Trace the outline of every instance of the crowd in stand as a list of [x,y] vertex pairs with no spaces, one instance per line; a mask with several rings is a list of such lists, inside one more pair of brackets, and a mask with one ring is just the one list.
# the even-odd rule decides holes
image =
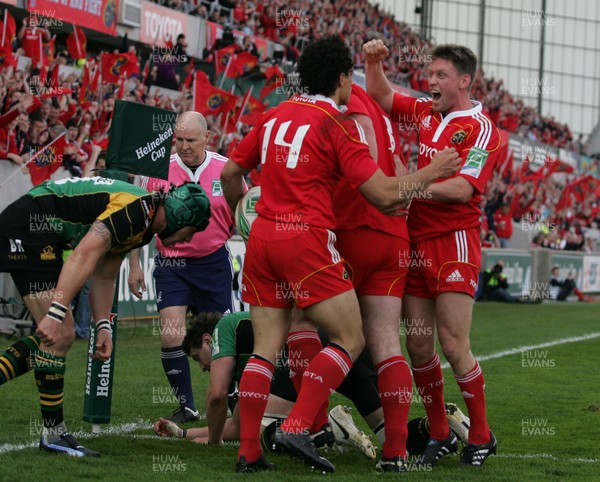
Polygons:
[[[427,51],[431,46],[430,42],[405,23],[397,22],[395,18],[367,0],[350,0],[339,2],[327,0],[292,0],[263,3],[252,0],[197,0],[190,2],[183,0],[164,0],[164,5],[223,24],[228,24],[248,35],[258,35],[282,44],[287,48],[289,56],[297,56],[296,50],[307,42],[327,34],[340,34],[349,42],[353,50],[356,68],[363,66],[362,45],[366,38],[381,37],[390,48],[391,55],[384,62],[384,68],[391,81],[422,92],[428,92],[426,65],[428,60]],[[545,144],[566,148],[581,153],[583,149],[582,137],[574,139],[567,125],[559,122],[552,117],[543,116],[505,90],[502,79],[486,78],[480,69],[472,91],[473,97],[483,103],[496,125],[508,131]]]
[[584,228],[600,228],[600,208],[597,195],[592,191],[581,193],[581,202],[574,199],[569,203],[564,203],[565,186],[569,184],[569,179],[557,180],[554,175],[546,177],[537,183],[533,181],[521,182],[506,179],[497,171],[489,184],[483,207],[482,224],[482,237],[484,245],[490,247],[510,247],[510,239],[515,228],[526,232],[529,238],[531,247],[541,247],[560,250],[593,252],[598,250],[592,238],[586,237]]
[[[6,65],[0,72],[0,106],[4,115],[0,120],[0,157],[25,166],[31,153],[66,130],[67,142],[64,165],[75,176],[89,173],[106,148],[114,102],[118,98],[182,112],[193,108],[191,90],[183,80],[190,70],[186,61],[156,60],[148,70],[137,68],[138,74],[130,76],[123,89],[113,82],[99,85],[94,99],[84,108],[80,101],[81,76],[71,74],[58,77],[60,87],[73,90],[70,94],[32,100],[29,94],[39,92],[39,86],[47,83],[54,64],[75,63],[68,52],[57,47],[54,59],[45,66],[40,63],[23,72]],[[285,59],[293,61],[304,44],[327,34],[341,33],[352,47],[357,68],[363,63],[361,46],[365,38],[380,36],[390,45],[392,54],[384,65],[391,80],[421,91],[428,90],[424,66],[429,42],[405,24],[396,22],[393,18],[365,0],[350,0],[343,2],[298,0],[264,3],[249,0],[217,1],[198,0],[195,4],[184,0],[166,0],[165,6],[241,30],[246,35],[258,35],[285,45]],[[509,235],[502,231],[502,218],[495,222],[501,213],[517,222],[530,221],[545,226],[531,243],[558,249],[589,249],[588,241],[583,237],[582,227],[597,227],[600,222],[599,208],[593,195],[587,195],[584,202],[571,203],[563,209],[555,209],[567,182],[549,176],[536,185],[504,178],[498,173],[491,184],[485,209],[486,231],[490,243],[508,245]],[[577,151],[582,149],[581,139],[574,142],[567,126],[543,117],[504,90],[502,80],[488,79],[478,74],[472,96],[481,101],[499,127],[551,145],[568,146]],[[227,153],[229,138],[222,136],[222,118],[207,117],[212,136],[209,148]],[[151,84],[180,91],[181,95],[174,99],[160,93],[148,94]],[[12,45],[16,54],[27,55],[26,36],[21,35]],[[185,35],[180,35],[170,55],[185,54]],[[87,64],[100,65],[100,55],[87,52]],[[252,51],[251,37],[246,37],[239,50]],[[407,143],[406,152],[414,151],[414,147]],[[241,125],[241,135],[250,127]],[[40,29],[45,41],[49,34]],[[135,47],[129,46],[129,52],[136,54]]]

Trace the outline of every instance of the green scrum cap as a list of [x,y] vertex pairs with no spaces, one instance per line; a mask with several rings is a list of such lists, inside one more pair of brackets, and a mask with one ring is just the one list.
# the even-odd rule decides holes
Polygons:
[[211,215],[210,201],[206,193],[202,187],[193,183],[186,183],[172,189],[165,195],[165,199],[163,203],[167,222],[167,227],[158,235],[162,239],[167,238],[182,228],[189,226],[195,227],[199,231],[203,231],[208,226]]

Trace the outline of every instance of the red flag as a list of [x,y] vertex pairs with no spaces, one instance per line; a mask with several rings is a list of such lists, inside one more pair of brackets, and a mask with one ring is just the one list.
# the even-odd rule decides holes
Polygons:
[[278,80],[285,78],[285,75],[277,65],[275,65],[268,68],[265,72],[265,76],[267,80],[260,93],[259,98],[262,99],[269,95],[272,91],[276,89]]
[[3,21],[0,22],[0,26],[1,38],[0,46],[12,47],[12,43],[16,37],[17,29],[15,21],[11,14],[5,8],[4,14]]
[[250,125],[255,125],[258,119],[258,118],[267,107],[267,105],[261,102],[253,97],[250,97],[244,109],[240,118],[240,122]]
[[86,53],[87,41],[86,36],[82,29],[80,29],[73,25],[73,32],[70,33],[66,41],[67,49],[70,55],[74,59],[86,58]]
[[203,83],[210,84],[210,80],[208,76],[205,72],[201,70],[197,70],[194,75],[195,75],[194,79],[196,83],[197,86],[199,82],[201,84]]
[[574,167],[558,159],[554,160],[553,162],[549,162],[549,160],[547,157],[546,161],[548,164],[548,170],[547,174],[548,176],[554,173],[572,173],[576,170]]
[[55,57],[55,44],[56,36],[53,36],[49,42],[44,45],[43,50],[43,56],[42,60],[44,65],[49,66]]
[[235,46],[231,45],[229,46],[215,51],[215,70],[217,77],[221,73],[225,71],[229,62],[230,57],[235,54]]
[[242,113],[245,109],[252,92],[252,88],[248,89],[243,98],[240,108],[236,108],[234,114],[228,117],[228,121],[225,126],[225,132],[229,133],[237,131],[237,125],[242,115]]
[[559,201],[556,205],[556,210],[559,211],[567,207],[570,207],[575,202],[579,204],[583,203],[589,195],[597,196],[598,191],[600,191],[600,180],[590,175],[579,177],[570,183],[566,185]]
[[51,175],[62,165],[66,141],[65,132],[35,153],[29,160],[27,164],[33,186],[36,186],[46,180],[50,179]]
[[240,141],[241,140],[237,137],[235,137],[229,144],[228,149],[226,155],[227,158],[230,158]]
[[595,178],[591,175],[587,175],[580,178],[571,184],[572,189],[576,199],[578,203],[582,204],[584,202],[588,195],[595,193],[600,185],[600,180]]
[[205,83],[200,82],[196,82],[195,91],[195,110],[205,115],[217,115],[222,112],[228,112],[235,108],[236,101],[240,98],[238,96],[231,94],[226,91]]
[[98,67],[92,67],[87,64],[84,67],[84,72],[79,94],[79,98],[81,106],[85,108],[93,99],[98,86],[99,76],[99,71]]
[[556,205],[556,211],[558,212],[566,208],[571,206],[572,202],[571,195],[571,188],[568,184],[563,190],[561,197],[559,201]]
[[101,70],[103,82],[112,83],[117,83],[121,75],[124,74],[128,77],[134,74],[139,74],[139,66],[137,62],[137,57],[132,53],[128,53],[110,54],[106,53],[101,55]]
[[247,73],[255,67],[258,63],[258,58],[250,53],[248,52],[243,52],[234,56],[234,57],[229,68],[225,73],[226,76],[230,78],[236,78],[241,76]]
[[10,47],[0,45],[0,72],[4,67],[15,66],[17,65],[16,60]]

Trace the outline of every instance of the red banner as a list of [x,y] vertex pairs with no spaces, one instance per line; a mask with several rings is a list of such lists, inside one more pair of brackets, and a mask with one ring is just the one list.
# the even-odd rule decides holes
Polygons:
[[27,5],[30,12],[40,16],[61,20],[102,32],[115,36],[116,30],[118,7],[119,0],[108,0],[86,1],[76,2],[72,1],[67,3],[57,0],[28,0]]

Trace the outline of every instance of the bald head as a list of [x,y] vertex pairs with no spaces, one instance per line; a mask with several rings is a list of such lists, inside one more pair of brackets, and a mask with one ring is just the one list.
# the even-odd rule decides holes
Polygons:
[[203,163],[205,158],[205,147],[208,142],[209,134],[205,117],[200,113],[193,111],[187,111],[178,116],[175,128],[175,135],[176,149],[177,153],[183,162],[189,166],[197,166]]
[[180,114],[177,119],[177,124],[189,124],[191,128],[191,126],[195,125],[203,131],[207,131],[207,123],[205,117],[201,113],[194,111],[187,111]]

